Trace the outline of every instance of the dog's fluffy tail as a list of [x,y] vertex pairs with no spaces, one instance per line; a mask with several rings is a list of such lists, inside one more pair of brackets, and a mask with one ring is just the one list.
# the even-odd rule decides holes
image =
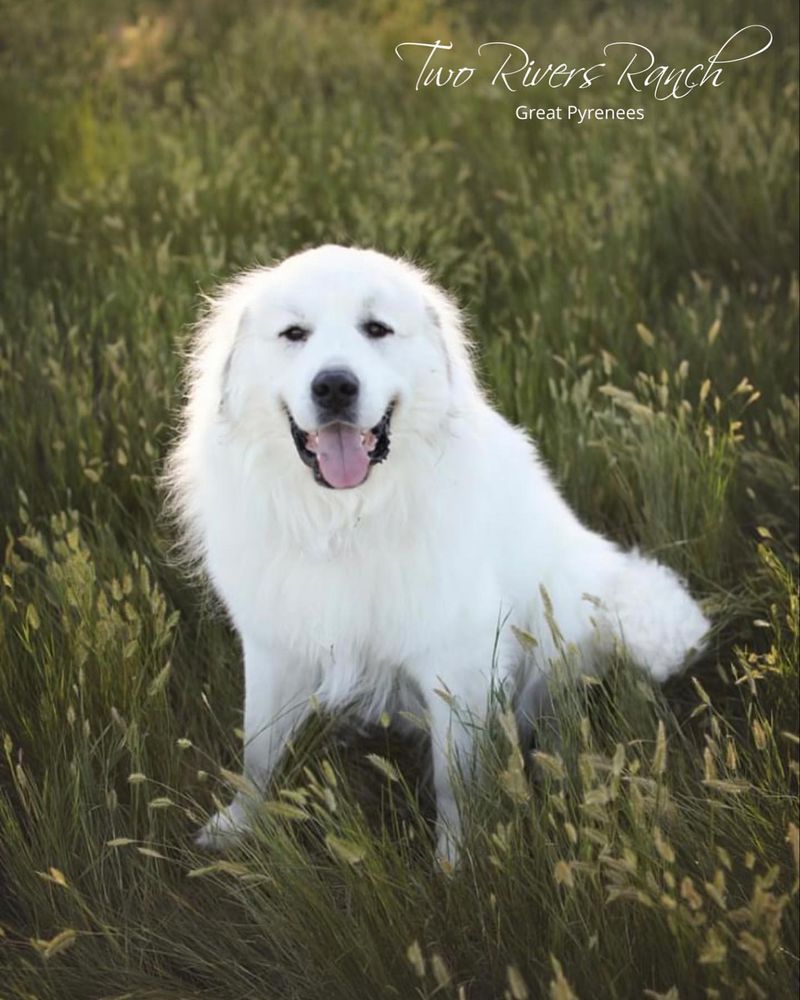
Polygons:
[[657,680],[662,681],[679,672],[702,651],[710,628],[710,622],[689,592],[684,582],[674,571],[635,552],[619,553],[618,569],[610,576],[603,598],[603,632],[609,631],[614,640],[621,642],[631,657]]

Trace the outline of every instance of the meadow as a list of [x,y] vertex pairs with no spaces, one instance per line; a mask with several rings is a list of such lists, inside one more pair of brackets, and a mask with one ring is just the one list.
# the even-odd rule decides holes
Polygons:
[[[798,785],[798,433],[798,12],[788,3],[564,3],[535,5],[368,0],[300,4],[5,0],[0,7],[0,516],[3,531],[0,638],[0,998],[78,1000],[445,998],[530,1000],[796,997],[800,979]],[[204,294],[241,268],[327,240],[375,247],[419,261],[465,305],[485,386],[505,416],[531,429],[566,496],[591,526],[658,556],[684,574],[715,623],[708,649],[696,667],[660,690],[625,662],[611,663],[604,681],[557,688],[562,738],[541,732],[534,747],[520,746],[502,703],[481,745],[486,777],[463,801],[469,822],[461,865],[445,874],[434,865],[425,739],[401,738],[388,718],[366,732],[319,713],[297,738],[260,816],[257,836],[224,857],[198,852],[191,834],[239,782],[242,684],[236,638],[207,591],[176,567],[158,480],[181,398],[181,355]],[[522,100],[487,85],[415,91],[415,71],[392,54],[401,39],[453,39],[458,55],[493,37],[517,40],[539,58],[589,65],[610,39],[635,36],[676,66],[704,60],[741,26],[758,21],[775,32],[771,50],[726,72],[725,85],[664,102],[601,85],[584,92],[534,89]],[[643,121],[518,121],[515,104],[556,105],[643,107]]]

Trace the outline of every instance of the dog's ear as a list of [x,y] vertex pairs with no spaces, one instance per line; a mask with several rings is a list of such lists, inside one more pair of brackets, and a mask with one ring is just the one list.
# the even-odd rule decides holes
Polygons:
[[480,392],[479,385],[473,362],[474,347],[468,338],[463,315],[455,300],[440,288],[426,280],[426,298],[427,310],[446,357],[448,377],[456,393],[465,391],[469,393]]
[[266,269],[259,268],[243,274],[224,286],[213,296],[205,297],[206,311],[196,330],[190,361],[190,405],[192,396],[202,394],[204,407],[210,412],[216,412],[228,419],[236,420],[238,410],[232,375],[237,359],[237,350],[246,334],[250,317],[250,309]]
[[244,305],[235,321],[235,333],[224,361],[219,380],[219,412],[222,417],[234,423],[238,420],[242,409],[240,397],[240,393],[235,393],[234,386],[233,370],[237,360],[237,353],[242,354],[240,349],[248,327],[249,315],[248,305]]
[[184,380],[184,404],[178,437],[167,458],[161,480],[166,496],[166,508],[180,526],[182,540],[179,546],[187,563],[199,565],[203,555],[204,543],[201,528],[200,494],[205,465],[200,458],[206,433],[220,413],[228,420],[235,420],[236,401],[231,394],[232,370],[236,362],[236,346],[251,303],[255,300],[265,268],[244,273],[223,286],[212,296],[204,296],[205,309],[196,327],[187,353]]

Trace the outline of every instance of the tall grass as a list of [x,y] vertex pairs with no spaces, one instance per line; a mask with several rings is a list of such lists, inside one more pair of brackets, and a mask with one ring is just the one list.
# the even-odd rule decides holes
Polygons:
[[[797,15],[782,4],[751,11],[746,3],[588,6],[574,0],[526,14],[513,5],[356,2],[275,9],[263,4],[70,4],[9,2],[3,7],[0,88],[4,160],[0,178],[0,516],[5,527],[0,607],[0,996],[52,998],[289,997],[790,997],[798,987],[798,532]],[[503,413],[533,430],[566,495],[589,523],[668,562],[688,577],[716,622],[711,650],[694,671],[661,691],[623,662],[602,682],[555,691],[562,740],[542,728],[535,747],[520,746],[502,706],[482,742],[487,777],[463,799],[469,821],[462,866],[446,877],[433,869],[425,738],[318,716],[297,738],[250,842],[221,859],[197,853],[190,836],[210,809],[233,794],[241,749],[241,685],[237,641],[211,602],[172,568],[155,483],[177,410],[179,354],[201,293],[243,266],[326,240],[372,245],[422,261],[467,306],[485,383]],[[488,89],[415,93],[412,73],[391,54],[399,39],[450,37],[464,54],[489,37],[508,37],[549,56],[587,59],[613,37],[637,36],[674,64],[705,57],[739,26],[755,19],[774,29],[774,49],[731,74],[725,88],[646,108],[644,122],[572,124],[516,122],[513,96]],[[616,100],[604,91],[580,95],[586,104]],[[536,90],[530,104],[556,99]]]

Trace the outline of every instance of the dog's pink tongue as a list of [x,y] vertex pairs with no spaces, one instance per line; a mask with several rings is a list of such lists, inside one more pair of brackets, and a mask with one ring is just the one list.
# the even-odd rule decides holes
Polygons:
[[339,489],[359,486],[365,479],[369,470],[370,460],[359,429],[349,424],[334,423],[319,429],[316,451],[317,458],[323,477],[330,486]]

